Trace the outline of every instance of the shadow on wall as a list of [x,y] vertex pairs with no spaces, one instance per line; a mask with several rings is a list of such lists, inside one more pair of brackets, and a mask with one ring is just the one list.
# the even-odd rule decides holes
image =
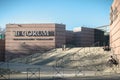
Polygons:
[[26,45],[22,45],[21,44],[20,49],[8,50],[6,50],[5,54],[6,52],[5,56],[6,54],[6,61],[8,61],[15,58],[19,58],[28,56],[32,54],[38,53],[42,54],[55,48],[51,47],[47,47],[43,46],[44,47],[38,46],[34,46]]

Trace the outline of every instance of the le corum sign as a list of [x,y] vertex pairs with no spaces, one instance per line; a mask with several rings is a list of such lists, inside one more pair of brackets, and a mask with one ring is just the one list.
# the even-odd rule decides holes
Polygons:
[[26,36],[30,37],[34,36],[38,37],[41,36],[54,36],[54,31],[12,31],[14,32],[14,36],[17,37],[22,37]]

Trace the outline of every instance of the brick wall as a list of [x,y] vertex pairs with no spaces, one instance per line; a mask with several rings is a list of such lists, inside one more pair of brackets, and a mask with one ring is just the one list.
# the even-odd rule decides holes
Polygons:
[[[11,59],[15,57],[21,57],[26,55],[35,54],[33,53],[38,53],[49,50],[50,49],[57,47],[59,47],[63,44],[65,44],[65,36],[64,38],[65,32],[65,25],[61,24],[7,24],[6,31],[6,48],[5,46],[6,52],[6,59]],[[36,32],[37,31],[39,32]],[[48,32],[45,32],[46,31]]]
[[110,46],[112,47],[113,53],[113,55],[114,53],[119,60],[120,60],[120,0],[114,0],[112,5],[111,8],[110,18],[111,22],[110,23]]
[[0,61],[5,61],[5,40],[0,39]]

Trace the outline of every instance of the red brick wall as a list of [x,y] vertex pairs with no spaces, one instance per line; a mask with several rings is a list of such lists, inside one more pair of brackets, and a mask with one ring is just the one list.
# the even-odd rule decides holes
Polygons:
[[[39,53],[47,49],[56,48],[54,47],[59,47],[63,44],[65,43],[65,36],[64,38],[65,32],[65,25],[61,24],[7,24],[6,27],[7,25],[6,30],[6,48],[5,46],[6,52],[6,59],[23,56],[32,54],[37,53]],[[50,31],[54,32],[54,35],[52,36],[15,36],[15,32],[18,31]],[[14,40],[15,39],[29,39],[31,38],[36,40]],[[38,39],[52,39],[50,40],[37,40]]]

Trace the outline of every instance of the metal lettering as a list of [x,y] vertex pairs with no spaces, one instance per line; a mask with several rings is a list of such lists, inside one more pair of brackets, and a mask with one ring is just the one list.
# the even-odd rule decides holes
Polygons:
[[42,36],[48,36],[48,31],[42,31]]
[[32,31],[28,31],[26,35],[27,36],[32,36]]
[[37,35],[38,31],[33,31],[33,36],[38,36],[38,33]]
[[13,31],[15,36],[19,37],[20,36],[30,36],[28,37],[33,36],[54,36],[54,32],[52,31]]

